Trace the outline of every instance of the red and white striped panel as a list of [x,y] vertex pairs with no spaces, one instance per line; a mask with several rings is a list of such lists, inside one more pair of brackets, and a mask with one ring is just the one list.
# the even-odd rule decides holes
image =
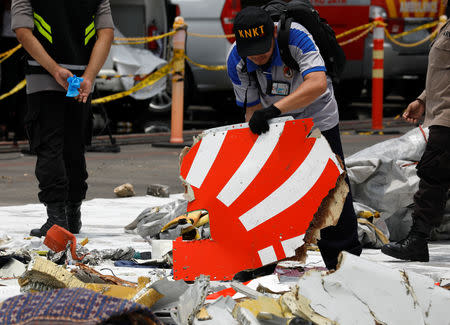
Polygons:
[[192,280],[200,274],[208,274],[214,279],[230,279],[236,273],[244,269],[255,268],[295,254],[295,249],[301,246],[304,234],[323,199],[335,185],[338,177],[343,171],[325,138],[307,138],[313,125],[312,119],[296,120],[284,118],[272,121],[269,132],[259,136],[252,133],[246,124],[232,126],[205,131],[201,140],[193,146],[183,159],[180,174],[192,188],[195,198],[188,206],[188,210],[205,209],[209,211],[211,232],[211,240],[183,241],[179,238],[174,243],[174,278]]

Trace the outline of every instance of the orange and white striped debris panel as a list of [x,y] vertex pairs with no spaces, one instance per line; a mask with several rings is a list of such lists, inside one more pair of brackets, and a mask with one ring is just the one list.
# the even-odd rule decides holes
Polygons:
[[199,136],[199,140],[186,153],[182,153],[180,173],[186,187],[185,196],[189,199],[188,211],[205,209],[209,211],[211,239],[185,241],[180,237],[173,242],[174,279],[193,280],[201,274],[210,275],[213,280],[231,280],[234,274],[242,270],[256,268],[289,257],[304,258],[306,253],[304,242],[314,243],[320,229],[337,222],[348,190],[344,177],[344,171],[340,162],[321,133],[311,132],[313,125],[312,119],[294,120],[290,118],[279,118],[271,121],[269,131],[259,136],[251,132],[247,123],[206,130]]

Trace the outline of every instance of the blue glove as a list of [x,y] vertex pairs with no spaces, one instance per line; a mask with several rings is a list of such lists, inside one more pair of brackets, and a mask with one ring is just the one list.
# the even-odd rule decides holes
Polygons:
[[79,95],[79,91],[78,90],[80,87],[81,82],[85,79],[75,76],[77,75],[73,75],[73,76],[68,78],[67,80],[69,84],[66,96],[69,97],[75,97]]

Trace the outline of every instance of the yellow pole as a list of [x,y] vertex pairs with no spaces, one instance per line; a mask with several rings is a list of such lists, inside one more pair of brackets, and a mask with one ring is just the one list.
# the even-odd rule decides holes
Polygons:
[[187,28],[182,17],[176,17],[174,23],[173,27],[176,32],[173,38],[174,57],[180,60],[175,61],[173,74],[172,75],[172,87],[171,130],[171,134],[170,143],[184,143],[183,134],[183,124],[184,90],[184,56],[185,50],[186,30]]

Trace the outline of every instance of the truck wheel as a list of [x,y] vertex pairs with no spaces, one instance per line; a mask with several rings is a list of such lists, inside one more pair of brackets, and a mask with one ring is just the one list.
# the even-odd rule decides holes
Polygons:
[[171,97],[166,90],[162,91],[162,92],[151,98],[148,107],[149,111],[155,113],[166,113],[170,111],[171,107],[172,101]]

